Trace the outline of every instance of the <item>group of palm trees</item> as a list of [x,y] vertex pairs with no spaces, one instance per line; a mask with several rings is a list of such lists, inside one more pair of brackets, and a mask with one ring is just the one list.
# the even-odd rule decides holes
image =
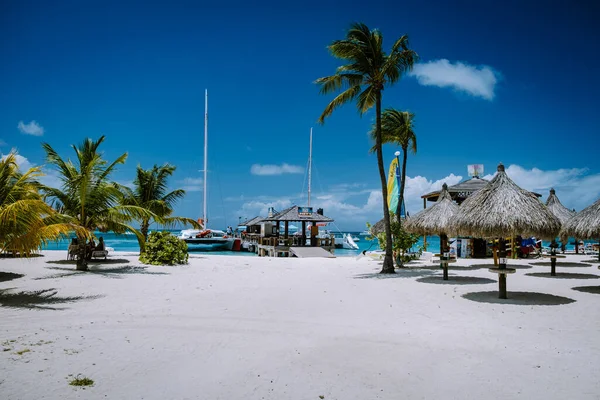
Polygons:
[[383,198],[383,210],[385,227],[386,249],[382,273],[394,273],[390,212],[388,208],[386,174],[383,160],[382,145],[388,143],[399,145],[403,151],[399,204],[403,204],[406,173],[407,153],[410,149],[415,154],[417,149],[416,138],[413,128],[414,113],[388,108],[382,112],[382,93],[385,88],[399,81],[403,74],[411,70],[418,57],[417,53],[409,48],[408,36],[404,35],[395,41],[389,53],[386,53],[383,47],[383,36],[378,29],[371,30],[366,24],[356,23],[351,25],[344,39],[332,42],[328,47],[331,54],[347,63],[338,67],[335,74],[317,79],[316,83],[320,86],[322,95],[342,90],[326,107],[319,119],[321,123],[338,107],[356,100],[356,105],[361,116],[375,105],[376,119],[371,134],[375,142],[373,149],[376,152]]
[[[174,166],[167,164],[146,170],[138,166],[133,189],[115,182],[110,179],[117,166],[126,162],[127,154],[123,154],[110,163],[102,157],[99,147],[106,140],[104,135],[97,140],[86,139],[79,146],[71,145],[76,155],[74,161],[64,159],[47,143],[42,143],[48,165],[56,168],[62,182],[59,188],[43,185],[37,180],[43,175],[40,167],[35,167],[23,172],[18,169],[16,153],[11,153],[0,161],[0,252],[28,256],[35,252],[45,243],[75,234],[78,239],[77,270],[86,270],[90,247],[86,245],[93,236],[95,231],[120,233],[131,232],[135,234],[143,252],[150,224],[155,222],[166,227],[181,223],[199,227],[193,219],[172,216],[173,206],[186,192],[180,189],[168,192],[167,181],[175,170]],[[138,231],[133,225],[137,221],[141,227]]]

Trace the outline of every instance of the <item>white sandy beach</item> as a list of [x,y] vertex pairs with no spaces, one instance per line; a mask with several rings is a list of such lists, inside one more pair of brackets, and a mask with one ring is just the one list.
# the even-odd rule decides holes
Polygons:
[[[11,292],[57,289],[56,297],[99,296],[67,303],[37,304],[40,308],[26,308],[0,297],[0,386],[0,399],[339,399],[600,399],[600,274],[597,263],[579,267],[558,267],[558,278],[526,275],[533,273],[549,273],[550,268],[542,265],[520,270],[507,278],[510,304],[496,304],[497,278],[485,268],[452,270],[450,280],[443,284],[440,268],[400,270],[395,276],[379,276],[380,263],[365,258],[297,259],[194,255],[188,266],[135,268],[142,265],[132,253],[112,253],[108,263],[92,263],[93,272],[76,273],[73,266],[55,262],[65,258],[65,251],[45,251],[44,256],[28,260],[0,259],[0,271],[26,274],[22,278],[0,282],[0,290],[14,288]],[[95,384],[85,389],[69,386],[68,381],[79,374],[95,380]],[[488,260],[461,260],[455,267],[492,262]],[[573,255],[559,262],[579,262],[593,257]],[[596,294],[571,289],[580,286],[595,286]],[[510,260],[514,264],[528,266],[524,260]]]

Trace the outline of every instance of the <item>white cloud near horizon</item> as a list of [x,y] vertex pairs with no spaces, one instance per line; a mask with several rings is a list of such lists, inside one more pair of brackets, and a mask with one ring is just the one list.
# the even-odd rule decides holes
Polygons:
[[270,165],[268,164],[264,165],[258,164],[252,164],[250,172],[254,175],[267,176],[287,174],[301,174],[304,172],[304,168],[300,166],[292,165],[284,163],[280,165]]
[[24,123],[23,121],[19,121],[17,127],[20,132],[24,134],[35,136],[42,136],[45,132],[44,128],[40,125],[34,120],[33,120],[28,123]]
[[479,97],[489,101],[493,100],[495,96],[495,87],[498,81],[498,73],[489,66],[483,65],[479,66],[475,66],[464,63],[458,61],[453,63],[446,59],[440,59],[414,65],[413,70],[407,75],[415,77],[420,84],[426,86],[435,86],[443,88],[448,87],[460,92],[463,92],[475,97]]
[[182,189],[186,191],[187,192],[195,192],[202,191],[203,189],[203,179],[201,178],[187,177],[183,179],[176,182],[183,185]]
[[[25,172],[34,166],[27,158],[22,156],[18,154],[15,154],[15,159],[16,163],[19,168],[19,170],[23,173]],[[5,160],[8,156],[8,154],[0,156],[0,160]]]

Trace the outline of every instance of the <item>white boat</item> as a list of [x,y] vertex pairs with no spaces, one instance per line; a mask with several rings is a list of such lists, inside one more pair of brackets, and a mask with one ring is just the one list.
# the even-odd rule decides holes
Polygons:
[[339,249],[354,250],[358,250],[359,248],[358,246],[355,242],[350,234],[335,234],[335,247]]
[[369,231],[367,230],[365,230],[359,233],[361,234],[358,235],[363,236],[369,236],[371,235]]
[[178,238],[185,241],[188,245],[188,249],[193,250],[232,250],[234,241],[233,238],[227,236],[226,232],[219,230],[213,230],[207,229],[203,230],[191,229],[182,230]]
[[204,229],[201,230],[193,229],[182,230],[178,238],[184,240],[188,245],[188,250],[196,250],[200,251],[213,250],[232,250],[234,242],[234,238],[227,235],[224,231],[207,228],[208,224],[207,209],[207,173],[208,169],[207,162],[208,149],[207,145],[208,133],[208,93],[205,89],[205,111],[204,142],[203,197],[203,213],[202,224]]
[[353,241],[355,242],[359,242],[361,240],[359,236],[352,236]]

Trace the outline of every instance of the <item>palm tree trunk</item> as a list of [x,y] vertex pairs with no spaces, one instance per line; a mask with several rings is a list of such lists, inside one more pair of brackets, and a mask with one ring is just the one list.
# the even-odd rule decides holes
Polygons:
[[77,255],[76,270],[81,271],[88,271],[87,258],[87,239],[84,237],[78,237],[78,250]]
[[140,227],[140,231],[144,238],[144,241],[147,241],[148,238],[149,222],[147,219],[143,219]]
[[382,269],[380,273],[395,273],[392,251],[393,246],[392,239],[390,221],[390,217],[387,198],[387,186],[385,169],[383,161],[382,150],[381,117],[381,93],[379,90],[376,95],[376,147],[377,159],[381,182],[382,187],[383,207],[386,242],[385,248],[386,247],[384,260]]
[[[401,175],[400,189],[399,198],[398,211],[400,211],[403,204],[404,196],[405,184],[406,172],[407,158],[407,154],[408,148],[403,148],[403,161]],[[398,220],[400,223],[401,219],[400,216],[400,212],[398,212]]]

